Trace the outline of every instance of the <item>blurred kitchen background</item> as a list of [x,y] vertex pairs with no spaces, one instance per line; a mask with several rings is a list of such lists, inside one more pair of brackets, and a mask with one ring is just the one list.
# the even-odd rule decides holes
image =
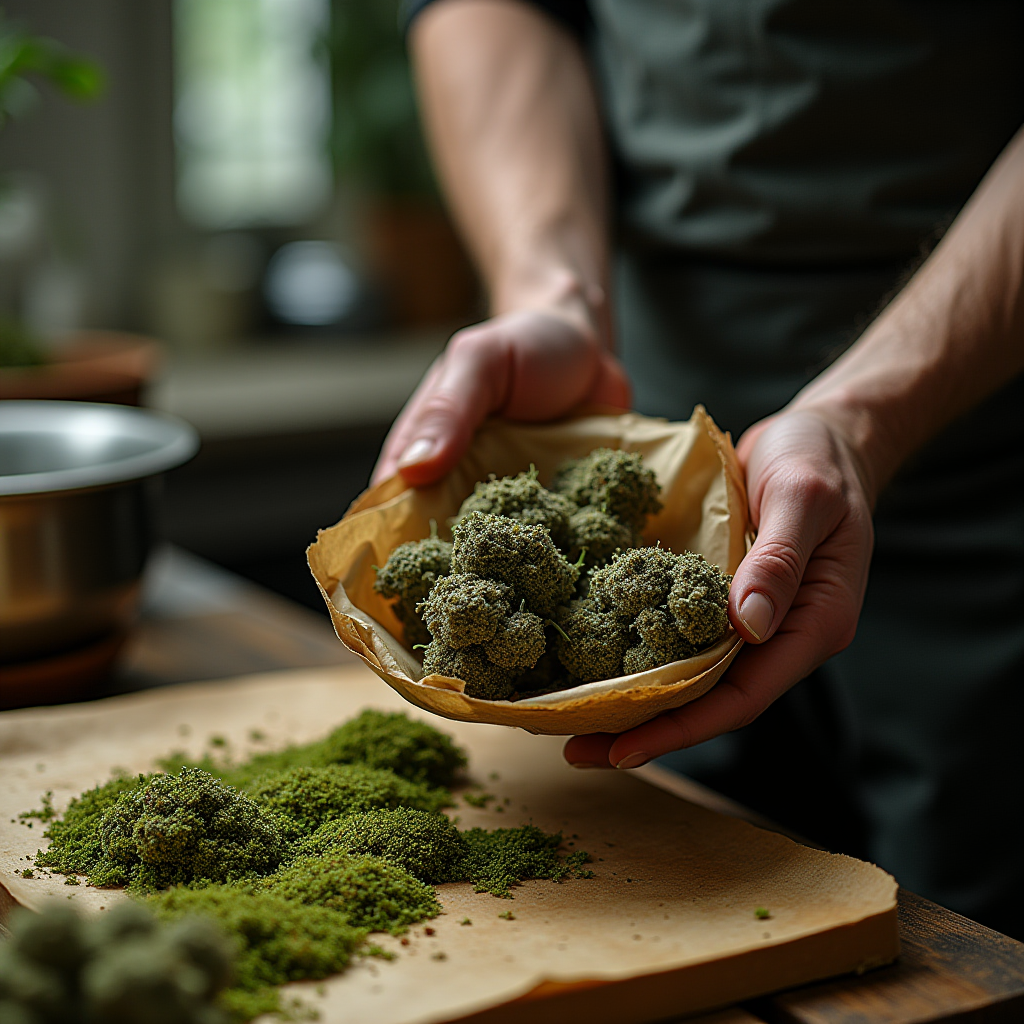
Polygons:
[[[421,136],[395,0],[1,0],[0,5],[0,327],[6,363],[78,359],[83,344],[132,349],[141,403],[182,416],[199,430],[203,446],[196,460],[166,477],[163,531],[173,543],[321,611],[323,606],[305,564],[304,549],[319,528],[337,520],[365,484],[389,424],[452,331],[481,317],[480,288],[438,197]],[[29,62],[41,52],[51,66],[44,74],[13,74],[12,53]],[[27,376],[18,367],[0,370],[2,384]],[[157,354],[141,340],[107,333],[126,332],[159,341]],[[6,388],[6,397],[37,397]]]

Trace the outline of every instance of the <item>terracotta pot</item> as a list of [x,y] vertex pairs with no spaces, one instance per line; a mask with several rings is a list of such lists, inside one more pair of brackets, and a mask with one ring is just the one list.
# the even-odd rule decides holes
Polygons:
[[40,367],[0,367],[0,399],[52,399],[90,401],[139,406],[142,387],[157,373],[162,357],[162,347],[157,341],[143,336],[113,331],[78,332],[48,356],[49,362]]

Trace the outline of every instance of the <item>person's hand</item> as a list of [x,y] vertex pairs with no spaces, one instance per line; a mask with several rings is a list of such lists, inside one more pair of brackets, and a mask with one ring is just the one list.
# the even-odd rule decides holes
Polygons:
[[730,592],[729,615],[734,626],[747,643],[725,676],[703,697],[622,734],[594,734],[572,737],[565,746],[565,758],[577,767],[634,768],[670,751],[686,748],[749,724],[784,692],[853,640],[864,594],[873,542],[872,505],[865,474],[852,447],[822,411],[793,409],[755,425],[741,439],[737,451],[746,471],[751,517],[759,532],[755,544],[737,569]]
[[569,319],[555,314],[528,310],[506,314],[457,332],[425,377],[390,431],[373,475],[374,484],[399,472],[413,486],[425,486],[438,480],[456,465],[468,446],[477,427],[488,417],[496,414],[512,420],[536,422],[557,419],[585,402],[627,409],[631,406],[631,389],[622,366],[593,336]]

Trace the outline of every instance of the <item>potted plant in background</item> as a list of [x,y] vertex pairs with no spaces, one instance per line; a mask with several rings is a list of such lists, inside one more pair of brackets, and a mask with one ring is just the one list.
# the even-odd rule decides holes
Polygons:
[[[161,350],[153,340],[119,332],[80,331],[52,338],[33,327],[23,312],[30,299],[32,274],[39,272],[39,256],[48,246],[43,227],[45,216],[39,188],[31,181],[8,174],[0,177],[0,399],[76,399],[139,405],[141,386],[155,373]],[[40,97],[34,81],[47,81],[65,96],[84,103],[96,99],[104,89],[104,74],[96,63],[72,52],[56,41],[37,36],[11,20],[0,9],[0,132],[11,119],[28,113]]]
[[468,320],[477,312],[479,288],[473,269],[440,200],[420,127],[410,68],[400,27],[398,0],[333,0],[329,41],[333,99],[332,150],[338,177],[354,186],[364,199],[365,239],[370,266],[388,296],[399,326],[414,327]]

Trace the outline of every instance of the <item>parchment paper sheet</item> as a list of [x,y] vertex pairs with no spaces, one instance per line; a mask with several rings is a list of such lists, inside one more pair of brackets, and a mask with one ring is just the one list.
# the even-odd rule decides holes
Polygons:
[[[446,914],[430,923],[435,935],[414,928],[408,947],[386,936],[380,941],[400,954],[394,962],[367,960],[328,982],[320,996],[312,983],[295,988],[321,1011],[323,1024],[431,1024],[483,1012],[482,1020],[575,1020],[588,997],[587,1021],[620,1024],[730,1003],[752,995],[892,960],[897,952],[894,879],[870,864],[802,847],[781,836],[689,804],[624,773],[572,770],[560,759],[561,741],[502,727],[448,723],[414,710],[362,668],[306,670],[169,688],[89,704],[0,713],[0,878],[7,893],[32,908],[49,896],[97,910],[125,897],[116,891],[64,886],[62,875],[24,879],[16,875],[40,844],[40,827],[10,822],[50,788],[59,809],[76,793],[109,777],[112,767],[149,771],[155,758],[177,748],[199,753],[212,735],[225,736],[236,753],[252,750],[251,729],[267,734],[259,749],[318,738],[365,706],[404,711],[447,729],[469,752],[472,778],[497,796],[503,812],[461,805],[454,811],[463,827],[533,824],[563,833],[596,857],[594,880],[526,882],[510,901],[473,893],[467,883],[439,887]],[[770,920],[755,919],[758,905],[770,909]],[[497,916],[508,909],[516,916],[511,922]]]
[[704,694],[720,677],[743,644],[732,628],[718,644],[698,656],[642,673],[585,684],[569,690],[515,702],[491,702],[464,696],[462,681],[436,675],[424,678],[420,661],[399,641],[404,632],[388,601],[373,591],[375,570],[398,544],[428,536],[432,519],[443,537],[450,538],[448,523],[477,481],[537,467],[542,482],[548,482],[561,462],[603,446],[641,452],[661,484],[664,509],[647,523],[646,542],[660,542],[674,551],[694,550],[732,574],[745,554],[750,538],[745,489],[731,441],[698,405],[688,423],[676,423],[630,414],[586,416],[556,424],[537,426],[490,420],[477,434],[467,456],[445,480],[429,489],[409,489],[397,476],[362,495],[338,524],[320,533],[307,552],[310,567],[327,603],[339,640],[411,703],[451,719],[513,725],[537,733],[563,734],[623,731]]

